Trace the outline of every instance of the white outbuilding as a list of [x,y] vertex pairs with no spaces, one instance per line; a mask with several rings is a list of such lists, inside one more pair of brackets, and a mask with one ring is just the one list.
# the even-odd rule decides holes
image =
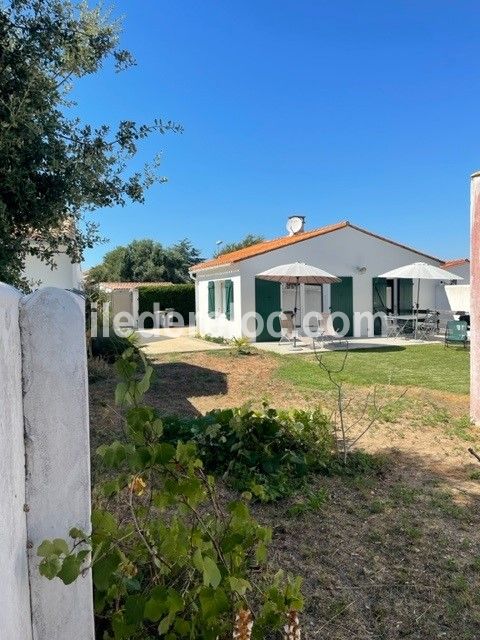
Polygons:
[[[255,334],[256,316],[264,319],[263,329],[256,337],[257,342],[278,340],[278,331],[266,321],[275,312],[292,310],[294,306],[295,286],[269,281],[257,277],[260,273],[283,264],[299,262],[315,266],[339,277],[341,282],[322,286],[302,285],[300,291],[302,316],[311,312],[342,312],[350,319],[350,328],[347,335],[365,337],[380,329],[375,323],[373,327],[365,315],[380,312],[396,314],[411,313],[417,296],[416,283],[411,280],[379,278],[380,274],[404,265],[420,261],[447,269],[462,278],[462,286],[469,283],[469,260],[446,261],[377,234],[346,221],[306,231],[303,217],[295,216],[289,219],[288,235],[241,249],[198,264],[190,269],[196,285],[196,324],[200,334],[228,338]],[[419,302],[420,309],[448,311],[449,305],[444,286],[456,282],[430,281],[422,284]],[[302,324],[302,318],[297,318],[298,324]]]

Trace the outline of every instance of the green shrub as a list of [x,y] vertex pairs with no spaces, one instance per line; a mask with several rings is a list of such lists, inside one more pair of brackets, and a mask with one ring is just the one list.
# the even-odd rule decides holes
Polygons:
[[110,363],[114,363],[126,349],[132,346],[131,338],[116,336],[112,331],[112,335],[108,337],[99,336],[91,339],[91,350],[93,358],[100,358]]
[[328,418],[320,411],[282,411],[267,407],[260,411],[255,411],[248,407],[213,411],[203,416],[185,419],[175,418],[164,418],[164,436],[169,442],[194,441],[207,470],[217,475],[222,475],[237,489],[250,491],[262,500],[276,499],[290,494],[300,486],[310,472],[328,472],[333,463],[337,464],[334,448],[333,433]]
[[[265,565],[272,532],[252,518],[245,496],[224,506],[217,493],[214,479],[206,474],[194,443],[177,442],[175,446],[165,441],[162,422],[154,408],[141,404],[154,372],[143,357],[129,348],[116,365],[121,380],[116,390],[116,402],[126,408],[125,430],[127,441],[102,446],[97,450],[110,477],[98,490],[97,506],[92,515],[92,536],[74,527],[69,531],[70,540],[56,539],[43,541],[37,550],[40,574],[51,580],[60,580],[67,585],[80,578],[83,572],[92,569],[96,618],[96,637],[106,640],[148,640],[161,637],[170,640],[213,640],[239,637],[233,630],[235,614],[240,609],[254,617],[252,640],[261,640],[284,628],[290,615],[301,608],[300,578],[285,578],[281,570],[272,579]],[[139,368],[139,355],[145,368]]]
[[253,347],[251,343],[247,338],[243,337],[235,338],[230,340],[230,344],[235,355],[251,355],[253,352]]
[[[139,287],[139,313],[148,312],[153,313],[155,303],[159,304],[161,310],[168,308],[172,308],[183,317],[184,324],[187,325],[189,321],[189,314],[195,312],[195,284],[174,284],[176,285],[156,286],[147,286]],[[149,328],[154,325],[151,320],[146,320],[143,328]]]

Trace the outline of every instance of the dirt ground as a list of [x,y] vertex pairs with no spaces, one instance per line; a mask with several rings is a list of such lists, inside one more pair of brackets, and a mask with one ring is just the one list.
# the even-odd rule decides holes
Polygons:
[[[420,639],[476,640],[480,638],[480,466],[468,452],[468,447],[480,448],[480,438],[468,422],[468,396],[421,389],[409,389],[404,397],[401,388],[386,387],[378,390],[379,419],[358,444],[363,450],[384,455],[385,465],[381,475],[350,478],[317,477],[306,494],[274,505],[256,505],[256,517],[274,528],[273,563],[305,578],[306,609],[303,615],[304,637],[333,640],[396,640],[402,638]],[[279,358],[265,354],[236,357],[225,351],[166,357],[154,363],[157,377],[147,399],[164,414],[197,415],[213,409],[267,401],[278,408],[323,406],[327,412],[335,408],[333,393],[304,390],[275,377]],[[91,386],[92,408],[92,447],[114,438],[120,429],[121,417],[112,406],[114,380],[110,371],[94,372]],[[372,414],[371,398],[363,416],[368,389],[348,386],[346,392],[351,401],[347,413],[349,424],[360,422],[352,428],[352,435],[360,433]]]

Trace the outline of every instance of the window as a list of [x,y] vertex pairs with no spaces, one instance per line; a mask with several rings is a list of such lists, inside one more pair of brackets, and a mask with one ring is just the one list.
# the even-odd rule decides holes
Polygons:
[[216,282],[217,286],[216,297],[217,303],[216,310],[219,315],[225,313],[225,281],[221,280]]
[[212,318],[223,314],[229,320],[233,319],[234,288],[232,279],[211,281],[208,284],[208,315]]

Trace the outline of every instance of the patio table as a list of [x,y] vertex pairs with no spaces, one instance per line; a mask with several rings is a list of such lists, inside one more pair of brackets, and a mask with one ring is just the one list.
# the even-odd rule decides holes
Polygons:
[[400,323],[403,325],[399,331],[398,336],[402,335],[406,336],[405,330],[411,322],[414,329],[412,333],[416,334],[416,326],[418,322],[422,322],[426,316],[425,312],[417,315],[413,313],[409,314],[389,315],[388,317]]

